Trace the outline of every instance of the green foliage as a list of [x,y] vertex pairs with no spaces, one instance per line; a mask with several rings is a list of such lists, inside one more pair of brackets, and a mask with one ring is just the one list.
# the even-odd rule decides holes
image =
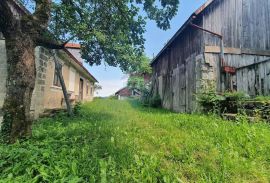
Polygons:
[[269,102],[270,104],[270,96],[255,96],[257,97],[253,100],[260,101]]
[[151,107],[158,108],[162,106],[162,101],[160,95],[158,94],[153,95],[151,92],[151,82],[147,84],[146,84],[140,89],[141,93],[141,95],[140,100],[139,100],[142,105],[145,106]]
[[136,89],[140,91],[143,90],[145,82],[144,84],[144,78],[140,76],[130,76],[128,80],[128,81],[127,85],[129,89]]
[[222,94],[224,95],[223,96],[233,101],[242,101],[246,100],[250,98],[248,95],[243,92],[226,92]]
[[152,96],[149,101],[150,108],[151,107],[157,108],[161,107],[161,97],[157,94],[153,96]]
[[131,89],[136,90],[141,92],[148,86],[145,86],[145,82],[144,77],[145,74],[150,75],[152,71],[152,69],[150,66],[150,59],[144,55],[141,58],[140,64],[135,67],[129,69],[128,73],[129,75],[127,86]]
[[94,85],[94,89],[95,91],[102,90],[102,86],[96,83]]
[[217,113],[228,112],[237,113],[239,108],[241,107],[241,102],[246,100],[250,98],[249,97],[248,95],[242,92],[225,92],[221,94],[217,93],[213,87],[211,87],[205,89],[201,92],[196,95],[197,100],[201,106],[203,111],[204,112],[209,113]]
[[214,116],[177,114],[158,109],[143,107],[136,101],[121,101],[100,99],[88,104],[83,104],[78,117],[70,118],[63,116],[38,120],[33,127],[33,137],[28,141],[22,141],[12,145],[0,145],[0,182],[6,183],[17,182],[126,182],[256,182],[270,182],[269,170],[270,166],[269,160],[270,134],[269,124],[259,123],[253,124],[247,123],[245,119],[241,119],[238,123],[224,121]]
[[108,99],[114,100],[118,100],[118,96],[112,95],[108,97],[110,98]]
[[150,63],[151,59],[146,56],[144,53],[143,55],[137,58],[139,64],[134,67],[128,68],[130,69],[126,72],[129,74],[135,75],[150,74],[152,73],[152,67],[151,69]]
[[76,103],[73,110],[74,114],[75,115],[79,115],[81,111],[82,105],[82,103],[80,102],[76,102]]
[[151,86],[147,85],[141,90],[141,94],[140,101],[143,106],[150,106],[150,101],[152,94],[151,96],[150,87]]
[[[163,0],[159,1],[153,0],[129,0],[125,1],[113,0],[95,0],[52,0],[52,4],[51,17],[49,25],[49,30],[54,36],[56,38],[65,42],[68,40],[79,42],[82,46],[82,56],[90,65],[99,64],[104,61],[111,66],[119,66],[126,71],[131,67],[135,67],[140,64],[140,60],[136,59],[142,56],[144,49],[144,38],[146,19],[154,20],[159,28],[166,30],[170,28],[170,20],[176,15],[179,4],[179,0]],[[22,2],[33,11],[37,2],[45,4],[48,1],[20,0]],[[48,37],[45,32],[43,36]]]
[[209,91],[204,91],[196,95],[197,100],[201,106],[203,111],[204,112],[209,113],[220,113],[221,101],[225,101],[225,97],[218,94],[217,93],[216,91],[212,90],[207,90]]

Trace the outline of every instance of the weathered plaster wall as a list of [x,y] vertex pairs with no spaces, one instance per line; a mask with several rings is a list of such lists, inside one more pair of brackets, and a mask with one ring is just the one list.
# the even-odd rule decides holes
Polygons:
[[[48,62],[47,68],[46,72],[47,78],[45,82],[44,102],[44,108],[47,109],[52,109],[61,108],[63,107],[64,99],[63,93],[61,87],[55,86],[53,84],[55,72],[55,65],[52,57]],[[67,90],[69,87],[69,67],[62,59],[58,58],[57,58],[60,62],[62,65],[62,73],[65,83]],[[49,57],[49,55],[46,56]]]
[[[54,62],[52,58],[47,61],[46,78],[44,88],[44,96],[43,105],[44,109],[54,109],[61,108],[65,107],[65,103],[62,88],[54,85],[53,83],[55,71],[55,66]],[[89,89],[89,93],[87,94],[86,92],[87,82],[90,83],[90,81],[89,81],[80,75],[80,74],[70,63],[63,59],[59,58],[56,58],[61,62],[62,66],[62,72],[66,87],[68,91],[68,93],[72,96],[70,97],[76,99],[72,101],[74,105],[74,102],[79,100],[79,85],[80,79],[81,77],[84,81],[83,90],[83,101],[91,101],[93,98],[93,94],[95,93],[90,94],[90,86]],[[70,71],[71,67],[75,72],[75,76],[74,91],[70,91],[69,89],[70,79]],[[47,54],[46,57],[49,57],[49,54]]]

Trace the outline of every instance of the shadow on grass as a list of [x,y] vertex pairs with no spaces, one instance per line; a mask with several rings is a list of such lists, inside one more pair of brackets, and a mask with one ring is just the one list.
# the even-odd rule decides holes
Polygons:
[[88,113],[84,112],[83,112],[79,114],[72,117],[68,117],[66,113],[61,113],[51,118],[44,118],[39,120],[35,123],[33,133],[34,135],[32,139],[40,141],[42,141],[49,137],[58,140],[62,139],[65,135],[70,137],[75,136],[82,136],[85,134],[90,133],[90,129],[94,129],[100,126],[102,126],[106,125],[108,121],[112,119],[114,117],[110,114],[105,112],[94,112],[92,111]]
[[[111,115],[105,112],[92,112],[88,114],[82,113],[81,115],[70,118],[61,115],[51,118],[41,119],[34,127],[34,137],[28,141],[22,142],[13,146],[5,147],[9,149],[1,150],[0,146],[1,157],[3,165],[0,170],[5,173],[1,175],[6,176],[12,174],[14,181],[18,176],[20,181],[32,181],[28,178],[34,179],[38,176],[40,180],[45,180],[48,182],[52,182],[68,176],[80,177],[85,182],[94,182],[90,179],[100,182],[103,170],[108,171],[107,179],[114,175],[116,179],[120,179],[121,175],[117,175],[112,172],[119,172],[123,169],[129,169],[131,164],[134,164],[134,149],[131,144],[123,143],[122,136],[118,135],[117,130],[113,124]],[[46,169],[42,170],[38,167],[42,167],[46,164]],[[26,160],[25,156],[30,157],[30,161]],[[24,169],[28,169],[27,173]],[[58,174],[60,170],[61,175]],[[14,152],[12,155],[10,152]]]

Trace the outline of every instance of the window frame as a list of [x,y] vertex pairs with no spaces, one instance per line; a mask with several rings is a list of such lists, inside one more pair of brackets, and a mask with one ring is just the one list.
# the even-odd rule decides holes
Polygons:
[[[54,67],[54,75],[53,82],[53,86],[60,87],[61,87],[61,84],[59,76],[57,74],[56,67]],[[63,67],[62,65],[61,68],[61,72],[62,74]]]

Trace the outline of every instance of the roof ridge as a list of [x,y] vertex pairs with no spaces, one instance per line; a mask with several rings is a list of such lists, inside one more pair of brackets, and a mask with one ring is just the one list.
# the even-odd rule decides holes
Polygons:
[[196,16],[202,13],[206,8],[212,4],[215,0],[208,0],[194,12],[191,15],[186,21],[177,31],[172,37],[165,45],[157,55],[157,56],[154,57],[151,62],[150,65],[152,65],[163,52],[163,51],[167,49],[167,48],[176,38],[177,37],[181,34],[193,19],[194,19],[193,16]]

